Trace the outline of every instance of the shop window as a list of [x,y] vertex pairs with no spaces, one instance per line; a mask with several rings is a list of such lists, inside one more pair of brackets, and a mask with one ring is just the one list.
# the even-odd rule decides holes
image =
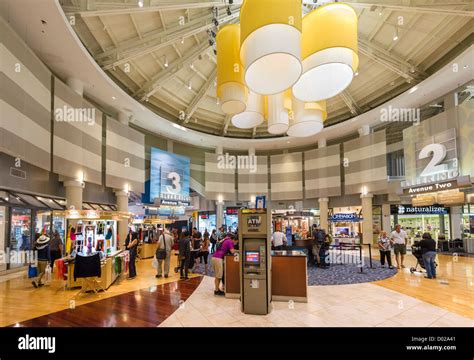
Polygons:
[[[6,249],[5,233],[6,221],[6,207],[4,206],[0,206],[0,251],[5,251]],[[5,271],[7,267],[6,263],[0,263],[0,272]]]
[[[31,209],[18,208],[12,207],[11,210],[10,234],[10,238],[9,249],[18,251],[23,250],[30,250],[32,247],[33,238],[31,232],[31,222],[32,220]],[[10,268],[19,267],[25,264],[10,264]]]

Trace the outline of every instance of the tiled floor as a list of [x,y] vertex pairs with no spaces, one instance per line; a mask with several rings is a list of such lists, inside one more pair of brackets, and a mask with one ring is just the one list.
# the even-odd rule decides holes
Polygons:
[[265,316],[242,314],[239,300],[213,296],[213,278],[205,277],[196,291],[179,308],[159,326],[166,327],[209,327],[213,326],[232,327],[365,327],[446,327],[452,326],[461,327],[474,327],[474,320],[469,319],[411,297],[368,283],[364,284],[329,286],[312,286],[308,288],[309,299],[307,303],[274,302],[272,312]]

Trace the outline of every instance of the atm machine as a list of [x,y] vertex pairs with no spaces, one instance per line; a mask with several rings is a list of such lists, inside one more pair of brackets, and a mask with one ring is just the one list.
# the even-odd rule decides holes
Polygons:
[[240,268],[241,310],[247,314],[264,315],[270,313],[271,291],[271,281],[270,277],[271,273],[271,249],[270,232],[268,226],[271,222],[268,218],[270,213],[265,209],[240,209],[238,214],[239,218],[239,234]]

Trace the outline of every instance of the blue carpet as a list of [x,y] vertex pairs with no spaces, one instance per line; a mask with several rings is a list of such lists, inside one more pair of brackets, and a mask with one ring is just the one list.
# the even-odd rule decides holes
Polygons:
[[[397,269],[381,268],[381,263],[377,260],[372,260],[372,268],[370,268],[369,258],[364,258],[363,272],[360,271],[360,267],[355,264],[332,264],[327,268],[319,268],[308,264],[307,272],[308,272],[308,286],[323,285],[336,285],[353,284],[371,282],[382,280],[393,276],[397,273]],[[193,273],[204,275],[204,265],[197,262],[194,268]],[[214,275],[210,259],[212,259],[209,255],[208,276],[213,277]]]

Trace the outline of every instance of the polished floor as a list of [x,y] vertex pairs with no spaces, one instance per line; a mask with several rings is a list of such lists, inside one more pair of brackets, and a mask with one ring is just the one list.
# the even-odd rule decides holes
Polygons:
[[[406,259],[406,268],[400,270],[393,277],[372,283],[330,286],[309,286],[310,299],[307,304],[295,303],[292,310],[287,303],[274,303],[274,311],[267,317],[257,317],[241,314],[237,301],[213,297],[211,277],[202,277],[194,275],[195,279],[186,284],[180,281],[177,274],[171,273],[169,279],[155,279],[150,260],[141,260],[138,264],[138,277],[131,281],[121,279],[104,293],[76,296],[79,290],[66,290],[62,281],[54,280],[48,285],[38,289],[33,288],[30,281],[22,274],[0,277],[0,326],[198,326],[294,326],[473,326],[474,314],[473,257],[438,256],[438,280],[425,279],[421,273],[410,274],[409,268],[415,263],[414,256],[408,255]],[[70,310],[72,303],[76,309]],[[175,262],[173,257],[172,269]]]
[[412,297],[369,283],[348,285],[312,286],[308,288],[308,303],[284,302],[273,302],[270,314],[264,316],[243,314],[240,310],[240,301],[236,299],[230,299],[213,296],[213,279],[205,276],[200,285],[184,304],[166,320],[161,323],[160,327],[324,327],[474,327],[474,321]]

